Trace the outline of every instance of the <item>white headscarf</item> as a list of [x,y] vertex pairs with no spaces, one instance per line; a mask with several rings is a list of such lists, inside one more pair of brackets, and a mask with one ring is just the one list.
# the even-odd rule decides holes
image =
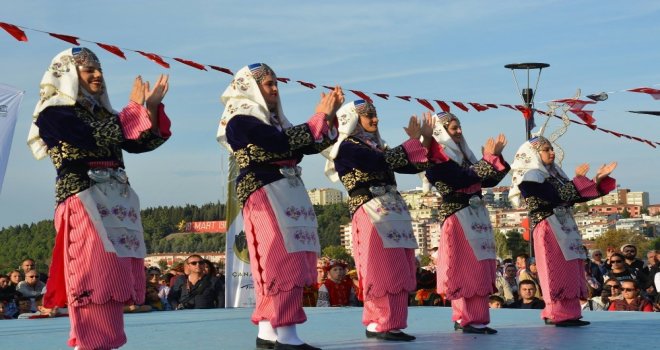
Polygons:
[[[513,163],[511,166],[512,182],[512,186],[509,192],[509,199],[514,207],[518,207],[522,204],[521,197],[519,186],[523,181],[542,183],[551,175],[546,166],[544,165],[538,152],[540,145],[546,143],[550,143],[546,138],[539,136],[526,141],[518,150],[515,155]],[[568,178],[561,168],[554,163],[553,166],[558,174],[568,180]]]
[[362,114],[371,109],[375,112],[375,107],[371,104],[363,100],[357,100],[343,105],[336,113],[339,125],[338,130],[339,135],[337,141],[330,147],[323,151],[323,154],[327,159],[325,167],[325,174],[331,181],[335,182],[339,181],[339,176],[334,165],[334,160],[338,153],[341,143],[349,137],[355,135],[362,140],[368,143],[376,143],[371,146],[383,150],[385,146],[385,144],[377,130],[375,133],[367,133],[359,124],[359,110]]
[[[220,122],[217,134],[217,141],[231,152],[232,150],[226,139],[226,128],[229,121],[236,115],[249,115],[257,118],[266,124],[272,125],[271,118],[273,114],[268,108],[259,88],[259,84],[262,78],[267,75],[272,75],[273,79],[276,79],[275,74],[270,67],[263,63],[255,63],[240,69],[235,75],[233,79],[221,96],[221,101],[225,106]],[[283,129],[290,128],[292,125],[285,116],[282,109],[280,99],[278,94],[277,109],[276,114]]]
[[472,164],[476,163],[477,159],[467,144],[464,137],[461,138],[460,146],[453,140],[447,131],[446,128],[451,120],[459,120],[456,116],[450,113],[443,112],[433,115],[435,121],[435,127],[433,132],[433,136],[435,139],[442,147],[447,156],[462,166],[464,159],[464,154]]
[[41,112],[48,107],[55,106],[73,106],[79,100],[88,100],[93,99],[107,110],[116,114],[111,106],[104,80],[103,81],[103,91],[100,96],[93,96],[79,87],[79,79],[76,66],[92,66],[100,68],[100,63],[94,53],[87,48],[75,47],[64,51],[55,56],[44,75],[40,84],[40,98],[33,113],[33,120],[29,132],[27,142],[35,158],[39,160],[47,156],[47,147],[39,135],[39,127],[34,123]]

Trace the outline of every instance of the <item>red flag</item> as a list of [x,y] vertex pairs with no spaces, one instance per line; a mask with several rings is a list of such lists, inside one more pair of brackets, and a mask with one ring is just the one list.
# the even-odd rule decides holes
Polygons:
[[498,108],[496,104],[486,104],[486,106],[492,108],[496,109]]
[[334,90],[334,87],[329,86],[325,85],[322,85],[323,87],[330,90]]
[[370,103],[373,103],[373,101],[369,96],[362,92],[357,90],[350,90],[349,88],[349,92],[350,91],[359,97],[366,101]]
[[207,65],[214,70],[222,72],[233,76],[234,74],[230,69],[213,65]]
[[415,99],[422,105],[432,111],[435,112],[435,110],[431,103],[430,104],[428,100],[425,99],[417,98]]
[[79,38],[77,37],[61,34],[51,33],[47,33],[51,36],[59,39],[69,43],[73,44],[77,46],[81,46],[80,45],[78,41]]
[[398,98],[406,101],[410,101],[411,97],[412,96],[395,96]]
[[28,40],[26,35],[24,31],[23,31],[18,27],[12,24],[4,23],[5,22],[0,22],[0,28],[4,29],[6,31],[17,40],[27,42]]
[[374,93],[374,95],[375,95],[382,98],[386,100],[388,100],[389,96],[389,94],[381,93]]
[[285,83],[285,84],[289,82],[290,80],[289,78],[281,77],[277,77],[276,79],[281,82]]
[[152,61],[160,65],[165,68],[169,68],[170,66],[168,63],[163,60],[160,56],[153,53],[149,53],[137,50],[135,51],[146,57]]
[[651,146],[651,147],[656,148],[657,148],[652,142],[648,140],[644,140],[644,142],[645,142]]
[[592,115],[593,111],[581,110],[576,110],[570,109],[569,111],[573,113],[586,123],[591,126],[595,121],[595,120]]
[[508,108],[509,108],[513,110],[515,110],[517,109],[512,106],[513,105],[507,104],[502,104],[500,105]]
[[315,87],[317,86],[312,83],[306,82],[299,80],[295,81],[299,83],[302,85],[311,89],[317,88]]
[[594,104],[597,102],[584,100],[574,99],[560,99],[558,100],[553,100],[553,102],[562,103],[566,104],[570,106],[571,106],[571,110],[582,110],[586,105],[590,104]]
[[118,47],[111,45],[100,43],[97,42],[96,44],[100,47],[111,53],[112,53],[124,59],[126,59],[125,55]]
[[463,103],[459,102],[457,102],[451,101],[455,106],[466,112],[470,111],[469,110]]
[[443,101],[439,100],[434,100],[444,112],[449,113],[450,111],[450,106],[448,104]]
[[629,91],[634,92],[645,93],[651,95],[655,100],[659,100],[660,98],[660,90],[652,88],[646,87],[639,87],[641,88],[637,88],[626,90]]
[[469,104],[476,110],[480,112],[488,109],[489,108],[485,106],[478,103],[467,103]]
[[175,58],[173,59],[179,62],[201,70],[207,71],[207,70],[204,65],[197,63],[193,61],[180,58]]
[[643,139],[642,139],[638,137],[632,136],[633,139],[639,141],[639,142],[643,142]]

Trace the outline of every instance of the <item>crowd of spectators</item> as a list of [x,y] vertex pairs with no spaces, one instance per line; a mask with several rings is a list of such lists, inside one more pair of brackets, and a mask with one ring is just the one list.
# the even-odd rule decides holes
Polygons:
[[[660,296],[657,289],[660,284],[660,256],[656,250],[647,252],[645,261],[637,258],[637,248],[631,244],[626,244],[619,249],[609,248],[604,255],[600,250],[592,250],[584,262],[584,282],[589,292],[588,298],[581,300],[583,311],[660,311]],[[141,305],[126,305],[125,312],[139,312],[215,308],[224,308],[225,278],[217,265],[197,254],[193,254],[183,262],[174,265],[166,272],[155,266],[145,267],[146,281],[145,302]],[[19,268],[0,275],[0,315],[6,319],[62,316],[67,314],[66,307],[54,310],[41,307],[41,301],[46,291],[47,275],[37,270],[33,259],[24,259]],[[490,297],[490,308],[535,309],[544,309],[544,304],[534,259],[524,253],[514,259],[497,260],[496,292]],[[345,261],[325,257],[319,259],[317,267],[318,277],[316,285],[305,288],[303,304],[308,307],[362,306],[362,288],[356,270]],[[409,306],[451,306],[450,301],[436,290],[436,259],[437,249],[433,249],[429,265],[417,267],[417,290],[409,296]]]

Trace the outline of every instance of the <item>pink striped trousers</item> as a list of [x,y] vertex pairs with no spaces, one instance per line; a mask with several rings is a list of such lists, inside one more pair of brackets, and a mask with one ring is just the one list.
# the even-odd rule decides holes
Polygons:
[[403,329],[407,327],[408,306],[408,294],[415,289],[415,271],[416,267],[413,249],[399,248],[384,248],[382,240],[363,208],[359,208],[353,216],[352,229],[353,254],[364,293],[364,305],[362,322],[366,326],[372,323],[378,323],[377,331],[384,332],[394,329]]
[[244,225],[250,256],[250,264],[257,302],[251,320],[255,324],[263,320],[268,320],[274,328],[304,323],[307,319],[302,306],[303,296],[303,287],[311,285],[316,281],[316,267],[317,253],[304,251],[291,253],[287,252],[282,234],[277,223],[276,217],[265,190],[261,188],[250,195],[243,209]]
[[583,276],[583,261],[577,259],[566,261],[558,243],[547,220],[542,220],[534,230],[534,243],[535,255],[542,294],[546,306],[540,316],[558,322],[577,319],[581,318],[581,309],[579,299],[587,296],[586,285]]

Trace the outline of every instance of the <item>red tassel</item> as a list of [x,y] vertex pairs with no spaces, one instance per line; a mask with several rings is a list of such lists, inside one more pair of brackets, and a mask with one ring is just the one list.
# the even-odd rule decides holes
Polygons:
[[450,106],[446,103],[443,101],[438,100],[434,100],[440,107],[444,112],[449,113],[450,111]]
[[137,52],[142,55],[146,57],[152,61],[160,65],[165,68],[169,68],[171,66],[166,62],[159,56],[155,54],[141,51],[138,50]]
[[81,46],[80,45],[78,41],[79,38],[77,37],[67,35],[52,33],[47,33],[51,36],[64,41],[72,44],[77,46]]
[[126,59],[125,55],[118,47],[111,45],[100,43],[96,43],[98,46],[104,49],[109,52],[114,54],[124,59]]
[[6,31],[17,40],[20,41],[27,42],[28,40],[26,35],[24,31],[23,31],[18,27],[12,24],[4,23],[5,22],[0,22],[0,28],[4,29]]
[[417,102],[421,103],[420,104],[433,112],[435,112],[435,110],[434,108],[428,100],[419,98],[416,98]]
[[374,95],[375,95],[386,100],[388,100],[389,96],[389,94],[381,93],[374,93]]
[[179,62],[201,70],[207,71],[207,70],[204,65],[188,60],[180,58],[175,58],[173,59]]

